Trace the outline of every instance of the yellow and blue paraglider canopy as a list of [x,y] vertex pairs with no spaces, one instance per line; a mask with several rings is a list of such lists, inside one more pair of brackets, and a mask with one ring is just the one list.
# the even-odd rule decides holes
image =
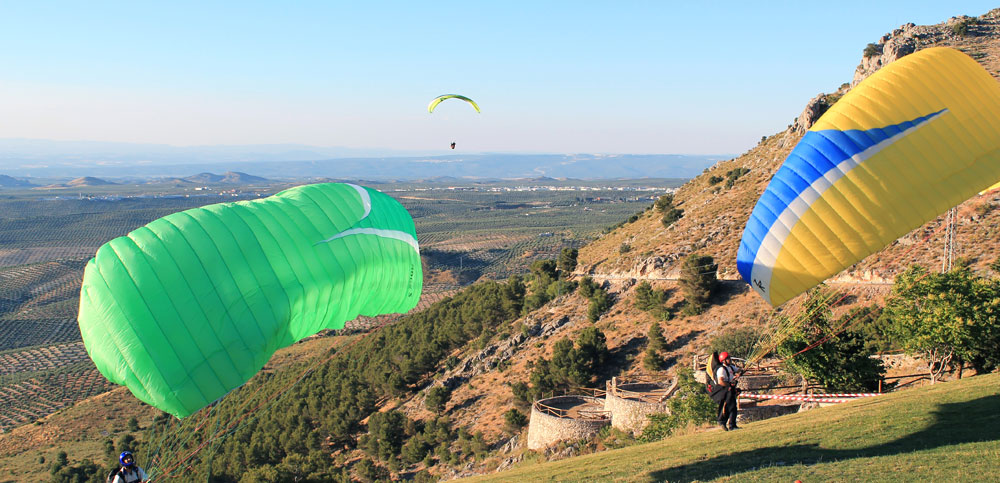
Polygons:
[[474,108],[477,113],[481,112],[477,104],[471,99],[465,96],[456,94],[445,94],[435,98],[429,103],[428,108],[428,113],[433,113],[433,112],[437,105],[446,100],[451,99],[457,99],[462,100],[470,104]]
[[803,137],[771,180],[748,220],[736,259],[742,277],[770,304],[777,306],[834,275],[1000,180],[1000,84],[970,57],[954,49],[940,47],[920,51],[892,63],[866,79],[831,107]]

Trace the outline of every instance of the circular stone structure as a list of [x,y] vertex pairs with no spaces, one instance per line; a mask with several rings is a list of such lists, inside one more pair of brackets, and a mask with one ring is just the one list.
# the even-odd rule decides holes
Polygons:
[[577,440],[591,437],[610,422],[609,414],[604,410],[604,400],[597,397],[581,395],[567,395],[538,400],[532,406],[527,439],[527,447],[531,450],[542,450],[562,440]]
[[677,385],[669,387],[663,383],[642,381],[638,382],[626,382],[613,379],[608,382],[608,387],[605,399],[605,409],[611,413],[611,425],[617,429],[639,434],[648,422],[647,416],[651,414],[664,413],[669,415],[669,398]]

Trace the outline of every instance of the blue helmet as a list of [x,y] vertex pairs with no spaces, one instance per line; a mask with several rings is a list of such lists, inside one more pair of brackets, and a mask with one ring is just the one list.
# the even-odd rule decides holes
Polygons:
[[[131,467],[134,463],[134,458],[133,454],[129,451],[123,451],[120,455],[119,460],[122,465],[126,467]],[[129,460],[126,464],[126,457]]]

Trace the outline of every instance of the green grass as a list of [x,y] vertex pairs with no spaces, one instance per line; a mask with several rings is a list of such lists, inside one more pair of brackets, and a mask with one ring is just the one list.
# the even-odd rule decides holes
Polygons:
[[669,438],[664,441],[587,455],[549,463],[531,464],[479,479],[505,481],[793,481],[950,481],[995,480],[1000,470],[1000,374],[992,374],[903,391],[889,395],[748,424],[738,432],[708,431]]

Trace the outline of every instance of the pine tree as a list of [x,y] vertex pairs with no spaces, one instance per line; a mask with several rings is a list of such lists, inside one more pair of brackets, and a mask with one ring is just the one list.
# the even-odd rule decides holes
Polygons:
[[664,361],[661,355],[661,351],[665,348],[666,342],[659,323],[653,322],[650,326],[647,336],[647,346],[643,363],[645,368],[649,370],[659,370],[662,366]]
[[679,282],[685,299],[685,306],[683,310],[685,315],[696,315],[702,313],[707,307],[714,287],[717,280],[716,274],[718,267],[711,256],[705,255],[691,254],[684,261]]

